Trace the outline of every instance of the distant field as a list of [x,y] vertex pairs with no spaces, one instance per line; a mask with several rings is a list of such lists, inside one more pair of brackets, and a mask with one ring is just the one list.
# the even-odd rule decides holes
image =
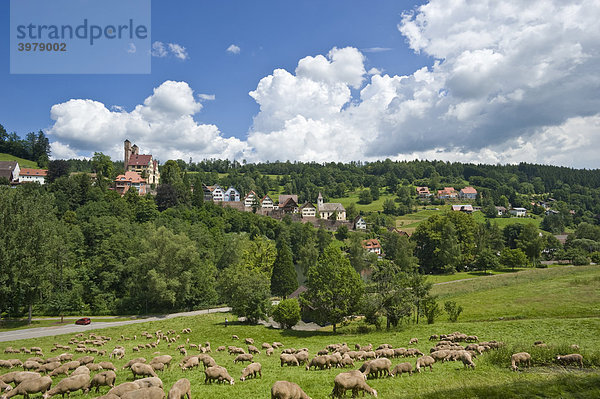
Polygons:
[[38,166],[36,162],[31,161],[24,159],[11,155],[3,153],[0,153],[0,161],[17,161],[19,165],[20,168],[34,168],[34,169],[38,168]]
[[383,211],[383,206],[384,202],[388,199],[394,199],[396,196],[392,194],[383,193],[384,189],[383,188],[379,199],[369,204],[359,204],[359,193],[351,193],[348,197],[334,198],[330,198],[327,202],[337,202],[342,204],[346,209],[350,204],[355,203],[356,205],[356,210],[364,212],[372,212]]
[[530,218],[531,217],[521,218],[514,217],[508,218],[486,218],[482,212],[474,212],[472,215],[476,221],[480,222],[484,222],[487,220],[498,225],[498,227],[503,228],[508,225],[511,224],[519,223],[523,224],[532,223],[536,225],[539,228],[542,219],[538,216]]

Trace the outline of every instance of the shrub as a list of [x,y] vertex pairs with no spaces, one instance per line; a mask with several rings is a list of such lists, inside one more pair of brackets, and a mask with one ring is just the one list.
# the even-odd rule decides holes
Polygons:
[[299,322],[301,314],[299,304],[297,299],[293,298],[282,300],[275,308],[272,313],[273,315],[273,319],[278,323],[285,329],[290,329]]
[[450,321],[452,322],[456,322],[459,316],[462,312],[463,310],[462,306],[456,304],[456,302],[452,301],[446,301],[444,304],[444,308],[448,315]]
[[589,258],[584,255],[580,254],[578,254],[574,256],[572,261],[573,265],[581,266],[584,265],[589,265],[590,261]]

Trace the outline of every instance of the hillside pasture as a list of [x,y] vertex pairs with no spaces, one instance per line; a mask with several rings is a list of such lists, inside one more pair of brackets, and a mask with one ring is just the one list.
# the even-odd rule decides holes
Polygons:
[[9,154],[4,153],[0,153],[0,161],[17,161],[19,165],[20,168],[31,168],[35,169],[39,167],[38,166],[36,162],[17,157]]

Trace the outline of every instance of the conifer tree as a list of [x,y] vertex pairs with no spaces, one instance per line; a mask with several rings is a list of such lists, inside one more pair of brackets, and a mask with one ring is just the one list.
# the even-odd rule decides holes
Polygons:
[[293,263],[291,250],[287,242],[286,236],[285,234],[281,234],[278,239],[276,249],[277,247],[277,256],[273,268],[271,279],[271,291],[273,295],[285,297],[293,292],[298,287],[297,274]]

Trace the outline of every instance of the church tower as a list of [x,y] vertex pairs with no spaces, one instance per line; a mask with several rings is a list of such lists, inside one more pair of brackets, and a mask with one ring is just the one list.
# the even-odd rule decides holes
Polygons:
[[320,191],[317,200],[317,207],[320,211],[323,207],[323,197],[321,193]]

